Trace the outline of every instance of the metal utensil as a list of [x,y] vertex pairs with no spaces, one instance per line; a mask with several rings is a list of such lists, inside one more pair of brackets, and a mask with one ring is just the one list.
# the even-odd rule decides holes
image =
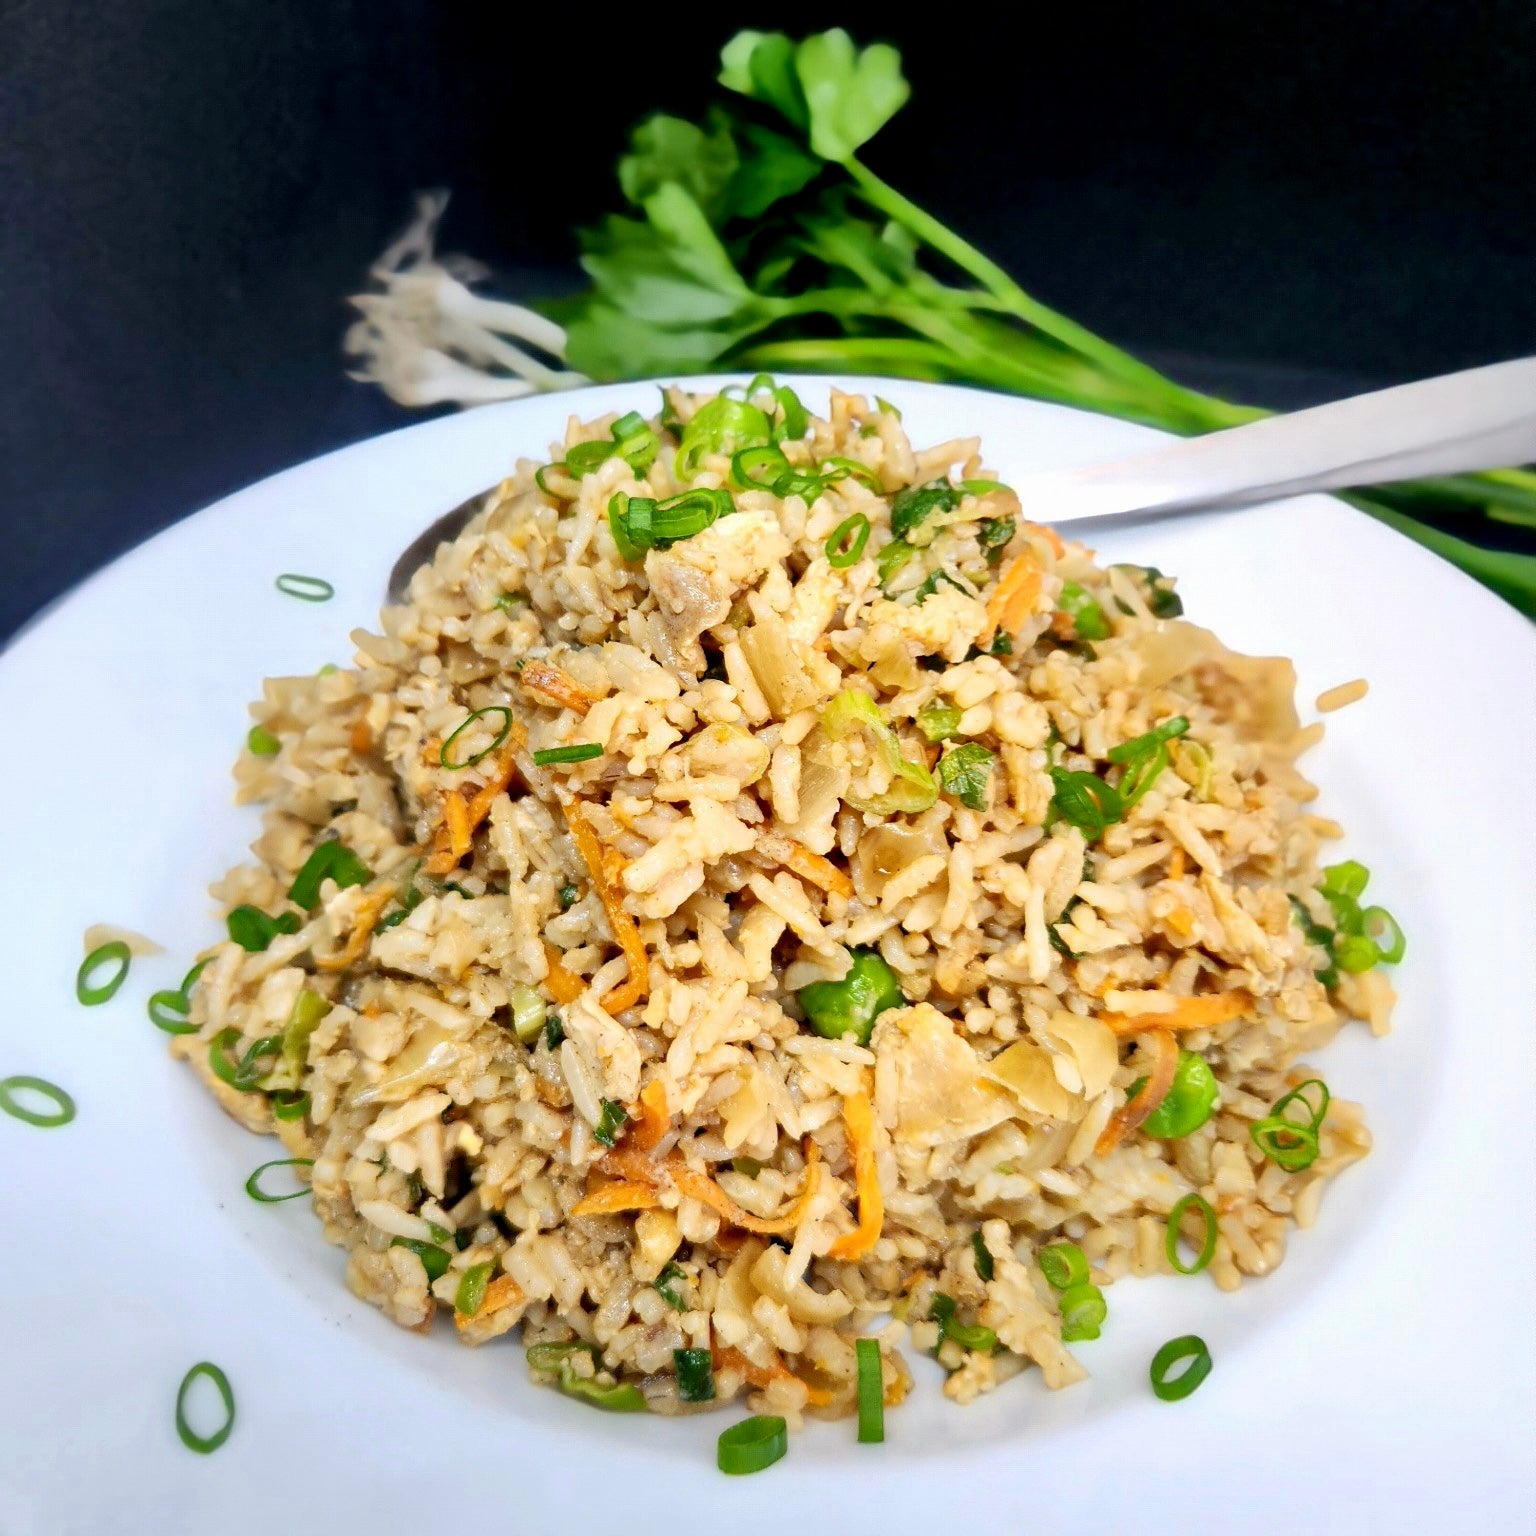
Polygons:
[[[1164,515],[1213,508],[1232,508],[1307,493],[1507,466],[1536,460],[1536,358],[1525,358],[1377,391],[1194,438],[1177,440],[1109,463],[1033,476],[1012,484],[1024,503],[1043,520],[1055,524],[1133,515]],[[440,543],[459,534],[484,501],[483,492],[438,518],[399,556],[388,581],[388,601],[402,602],[415,570],[430,559]]]

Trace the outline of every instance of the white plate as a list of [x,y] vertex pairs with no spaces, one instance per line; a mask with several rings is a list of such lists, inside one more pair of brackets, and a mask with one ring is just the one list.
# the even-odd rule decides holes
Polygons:
[[[243,855],[256,815],[230,807],[230,770],[263,678],[348,659],[351,628],[371,625],[391,560],[428,519],[558,439],[567,415],[655,406],[655,387],[632,384],[488,408],[360,444],[257,485],[178,525],[92,579],[0,658],[6,865],[0,1074],[39,1074],[75,1095],[78,1119],[49,1132],[0,1116],[5,1261],[0,1267],[0,1530],[41,1533],[320,1531],[412,1536],[443,1527],[534,1535],[579,1530],[877,1531],[1222,1532],[1334,1531],[1396,1516],[1409,1529],[1515,1531],[1536,1507],[1536,1204],[1529,1179],[1536,1164],[1536,816],[1528,783],[1536,740],[1536,643],[1516,614],[1428,553],[1336,502],[1320,498],[1105,533],[1104,550],[1176,573],[1189,613],[1241,650],[1295,656],[1305,705],[1325,686],[1367,675],[1369,699],[1336,717],[1307,766],[1409,937],[1395,1034],[1377,1042],[1356,1026],[1318,1058],[1335,1090],[1367,1103],[1376,1151],[1340,1179],[1278,1273],[1225,1297],[1204,1278],[1118,1284],[1104,1339],[1080,1349],[1093,1380],[1052,1395],[1032,1372],[967,1410],[945,1402],[927,1363],[881,1449],[856,1446],[851,1423],[810,1426],[780,1465],[752,1479],[727,1479],[713,1469],[714,1437],[739,1412],[681,1421],[606,1416],[529,1385],[516,1347],[464,1351],[441,1331],[423,1340],[353,1301],[305,1203],[258,1207],[241,1190],[248,1170],[281,1150],[235,1127],[165,1050],[143,1007],[216,932],[206,884]],[[977,431],[1003,477],[1089,461],[1143,444],[1145,430],[1009,397],[890,381],[917,442]],[[165,943],[106,1007],[82,1009],[72,995],[84,928],[122,922]],[[177,1383],[202,1358],[226,1369],[239,1399],[233,1438],[207,1459],[184,1450],[171,1423]],[[1151,1396],[1146,1363],[1160,1341],[1191,1330],[1209,1341],[1216,1367],[1197,1395],[1171,1406]],[[308,606],[273,589],[278,572],[315,573],[335,582],[335,601]],[[826,380],[800,380],[807,399],[824,402]]]

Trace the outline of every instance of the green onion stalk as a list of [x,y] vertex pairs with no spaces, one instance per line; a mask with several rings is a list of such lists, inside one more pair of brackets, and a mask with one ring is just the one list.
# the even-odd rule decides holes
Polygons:
[[[416,222],[378,261],[345,346],[361,360],[358,372],[406,405],[469,404],[587,383],[715,370],[857,372],[976,384],[1189,435],[1239,425],[1269,413],[1187,388],[1030,295],[1007,271],[872,170],[860,153],[910,96],[897,50],[883,43],[861,48],[835,28],[797,41],[781,33],[739,32],[721,51],[723,97],[693,121],[659,112],[639,123],[617,168],[623,207],[579,235],[589,287],[575,297],[529,308],[470,290],[465,259],[432,254],[445,196],[422,197]],[[1483,547],[1497,523],[1536,529],[1536,472],[1514,468],[1368,488],[1347,497],[1353,504],[1442,555],[1530,614],[1536,612],[1536,556]],[[650,445],[615,431],[615,441],[583,451],[607,456]],[[1428,515],[1453,520],[1456,535],[1423,521]]]

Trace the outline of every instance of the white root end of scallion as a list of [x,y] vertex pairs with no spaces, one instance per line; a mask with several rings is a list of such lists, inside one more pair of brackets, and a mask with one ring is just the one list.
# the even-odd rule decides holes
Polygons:
[[343,350],[361,361],[351,377],[378,385],[400,404],[416,407],[450,403],[466,406],[574,387],[588,382],[584,375],[546,363],[539,354],[563,362],[566,337],[563,328],[524,306],[473,292],[468,284],[484,277],[485,269],[465,256],[435,256],[435,232],[449,199],[445,191],[418,194],[416,215],[409,226],[380,256],[369,272],[373,288],[349,300],[362,316],[347,332]]

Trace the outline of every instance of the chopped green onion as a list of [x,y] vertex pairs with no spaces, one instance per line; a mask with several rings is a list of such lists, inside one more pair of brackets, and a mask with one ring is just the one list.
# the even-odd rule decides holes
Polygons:
[[762,1162],[755,1158],[738,1156],[732,1159],[732,1167],[735,1172],[743,1176],[754,1180],[759,1177],[764,1166]]
[[333,663],[326,663],[319,668],[316,674],[317,677],[323,677],[337,673],[340,669]]
[[449,1229],[437,1223],[427,1220],[429,1234],[434,1242],[441,1245],[449,1241],[453,1234]]
[[627,562],[637,562],[650,548],[665,549],[675,542],[694,536],[735,510],[729,491],[706,488],[696,488],[661,501],[617,492],[610,500],[608,510],[609,525],[621,555]]
[[857,1439],[860,1444],[877,1444],[884,1442],[884,1396],[883,1369],[879,1342],[872,1338],[860,1338],[855,1341],[857,1381],[858,1425]]
[[1038,1250],[1037,1261],[1049,1284],[1059,1291],[1084,1284],[1089,1280],[1090,1268],[1085,1253],[1076,1243],[1059,1242]]
[[276,577],[275,586],[282,594],[305,601],[317,603],[327,601],[335,595],[335,587],[323,578],[290,573],[285,573]]
[[1265,1156],[1287,1171],[1300,1171],[1310,1166],[1319,1154],[1319,1139],[1316,1129],[1270,1115],[1250,1126],[1251,1138]]
[[1125,807],[1119,792],[1092,772],[1052,767],[1049,772],[1055,786],[1051,806],[1059,816],[1081,831],[1090,841],[1102,835],[1109,826],[1123,819]]
[[883,590],[887,589],[891,580],[917,553],[916,548],[902,539],[895,539],[879,551],[876,557],[877,573]]
[[[476,710],[467,716],[454,730],[444,742],[439,753],[440,766],[452,770],[458,770],[473,766],[499,747],[508,738],[514,720],[510,707],[493,705]],[[498,714],[503,718],[500,728],[489,744],[469,757],[457,762],[450,760],[450,749],[459,736],[475,722],[491,714]]]
[[902,418],[902,412],[894,405],[876,394],[875,400],[879,410],[883,413],[892,415],[899,422]]
[[603,755],[605,749],[598,743],[577,743],[566,746],[540,750],[533,753],[533,760],[537,766],[548,766],[562,764],[570,764],[593,760]]
[[818,467],[824,483],[830,485],[851,478],[859,482],[876,494],[883,494],[883,486],[877,473],[862,461],[846,456],[832,455],[821,461]]
[[945,479],[918,486],[909,486],[896,493],[891,502],[890,521],[891,533],[897,538],[904,538],[934,514],[953,510],[961,504],[962,493]]
[[1058,604],[1059,610],[1067,614],[1072,621],[1077,637],[1085,641],[1095,641],[1108,638],[1112,630],[1100,604],[1077,582],[1068,581],[1063,584]]
[[[233,1429],[236,1416],[234,1396],[228,1378],[221,1368],[204,1360],[193,1366],[186,1374],[178,1390],[175,1409],[175,1423],[179,1437],[187,1448],[200,1454],[209,1454],[220,1448],[228,1439]],[[222,1401],[226,1417],[222,1425],[206,1436],[192,1429],[186,1414],[186,1399],[198,1378],[205,1378],[213,1384]]]
[[[76,1116],[76,1106],[70,1095],[56,1085],[35,1076],[17,1075],[0,1080],[0,1109],[12,1117],[39,1128],[56,1128],[71,1122]],[[23,1103],[17,1096],[22,1093],[34,1094],[54,1104],[53,1110],[40,1110]]]
[[546,1048],[552,1052],[556,1050],[566,1038],[562,1023],[558,1015],[552,1014],[546,1019],[544,1033]]
[[661,1272],[653,1283],[653,1287],[673,1309],[680,1312],[688,1310],[686,1298],[679,1289],[679,1283],[685,1285],[689,1282],[686,1272],[675,1263],[669,1263]]
[[270,1102],[271,1112],[276,1120],[288,1122],[303,1119],[307,1114],[311,1105],[311,1096],[307,1091],[279,1090],[272,1094]]
[[[77,972],[76,992],[78,1001],[85,1006],[95,1006],[106,1002],[114,996],[128,975],[131,962],[131,952],[127,942],[115,940],[101,945],[91,951],[82,962]],[[103,982],[93,981],[96,973],[104,967],[114,967]]]
[[[1384,907],[1372,906],[1362,911],[1361,918],[1366,937],[1376,945],[1379,963],[1396,964],[1402,960],[1406,951],[1406,938],[1395,918]],[[1374,928],[1391,940],[1384,945],[1380,936],[1370,930]]]
[[314,1159],[304,1158],[287,1158],[267,1162],[255,1169],[246,1182],[245,1189],[250,1198],[260,1203],[281,1203],[311,1193],[311,1186],[301,1185],[295,1190],[289,1193],[277,1195],[267,1193],[260,1185],[261,1176],[270,1169],[292,1167],[312,1167]]
[[1362,973],[1370,970],[1381,960],[1381,953],[1374,941],[1363,934],[1341,934],[1336,937],[1332,951],[1337,966],[1347,973]]
[[503,593],[496,599],[495,607],[500,610],[509,614],[516,608],[529,602],[528,594],[521,592],[509,591]]
[[1003,552],[1016,535],[1017,527],[1015,518],[1010,517],[994,519],[985,519],[977,526],[977,538],[989,564],[997,564],[1001,560]]
[[[1155,1353],[1150,1366],[1150,1378],[1154,1394],[1162,1401],[1178,1401],[1191,1395],[1209,1375],[1212,1368],[1212,1360],[1208,1347],[1199,1336],[1187,1335],[1168,1341]],[[1176,1376],[1172,1374],[1174,1368],[1186,1361],[1190,1362],[1186,1369]]]
[[1109,749],[1107,756],[1111,763],[1122,765],[1132,764],[1145,757],[1156,748],[1187,733],[1191,722],[1184,716],[1177,714],[1152,730]]
[[389,1246],[405,1248],[415,1254],[421,1261],[426,1271],[429,1283],[434,1282],[446,1272],[451,1262],[451,1256],[446,1249],[421,1240],[395,1237]]
[[[1207,1062],[1197,1053],[1180,1050],[1172,1084],[1164,1098],[1142,1124],[1142,1132],[1156,1139],[1177,1139],[1190,1134],[1208,1121],[1214,1111],[1219,1095],[1219,1085]],[[1135,1097],[1147,1080],[1140,1078],[1131,1087],[1127,1097]]]
[[563,910],[568,910],[576,901],[579,897],[579,888],[575,883],[567,882],[560,887],[558,893],[558,899]]
[[261,1065],[266,1059],[279,1057],[282,1047],[282,1036],[273,1035],[257,1038],[238,1061],[232,1054],[241,1037],[241,1030],[227,1026],[215,1035],[209,1045],[209,1065],[215,1076],[240,1092],[255,1092],[266,1068]]
[[601,1103],[600,1117],[592,1132],[595,1140],[606,1147],[613,1148],[617,1141],[619,1133],[626,1121],[627,1117],[623,1105],[615,1101],[604,1099]]
[[675,462],[675,471],[679,480],[690,480],[697,474],[706,455],[732,453],[748,444],[770,442],[773,426],[767,413],[743,401],[736,400],[722,394],[701,407],[683,429]]
[[297,994],[282,1034],[282,1076],[280,1080],[277,1073],[263,1086],[296,1091],[307,1066],[309,1039],[316,1027],[332,1010],[331,1002],[315,991],[305,988]]
[[1369,882],[1369,869],[1356,860],[1347,860],[1324,868],[1320,885],[1323,895],[1328,898],[1342,897],[1357,902]]
[[913,596],[916,604],[920,605],[928,596],[932,596],[938,589],[940,583],[946,584],[968,596],[975,595],[963,583],[957,580],[946,571],[941,569],[932,571],[914,591]]
[[298,914],[286,911],[274,919],[252,905],[241,905],[231,910],[226,919],[226,923],[230,939],[249,952],[264,952],[277,935],[296,933],[302,924]]
[[846,569],[856,563],[863,555],[870,532],[870,522],[864,514],[854,514],[839,524],[825,542],[824,550],[827,561],[834,569]]
[[930,1317],[939,1323],[939,1343],[951,1340],[966,1350],[987,1353],[995,1352],[998,1342],[994,1330],[978,1325],[965,1325],[956,1321],[956,1302],[946,1294],[936,1292],[930,1305]]
[[921,708],[916,717],[918,728],[930,743],[938,743],[958,734],[963,711],[957,706],[933,702]]
[[364,884],[371,878],[371,871],[350,848],[335,838],[318,843],[298,872],[287,894],[290,901],[307,911],[312,911],[319,903],[321,886],[328,877],[340,888]]
[[784,1417],[768,1415],[755,1415],[721,1432],[717,1444],[717,1466],[720,1471],[729,1475],[744,1475],[761,1471],[784,1457],[787,1450],[787,1426]]
[[[1156,568],[1121,563],[1111,568],[1127,573],[1141,590],[1151,612],[1159,619],[1178,618],[1184,611],[1184,606],[1173,586],[1175,578],[1166,577]],[[1117,600],[1118,606],[1126,613],[1134,612],[1129,605]]]
[[547,1015],[547,1005],[541,994],[534,988],[520,981],[511,987],[509,999],[513,1029],[519,1041],[525,1045],[532,1045],[544,1027]]
[[281,749],[281,740],[274,734],[259,724],[251,727],[247,736],[247,748],[253,755],[265,757],[277,755]]
[[[1215,1252],[1219,1235],[1217,1216],[1211,1205],[1199,1193],[1190,1193],[1181,1198],[1172,1209],[1167,1219],[1165,1234],[1165,1253],[1171,1268],[1183,1275],[1193,1275],[1207,1268]],[[1204,1237],[1194,1262],[1186,1267],[1180,1256],[1179,1245],[1183,1216],[1191,1209],[1199,1210],[1204,1224]]]
[[529,1346],[526,1351],[526,1358],[530,1369],[542,1372],[557,1372],[573,1355],[584,1352],[595,1357],[597,1353],[596,1346],[585,1340],[576,1339],[565,1341],[548,1341]]
[[184,991],[162,990],[151,995],[146,1009],[150,1021],[158,1028],[171,1035],[181,1035],[195,1033],[198,1027],[189,1021],[191,1001]]
[[993,1256],[987,1248],[981,1232],[978,1230],[972,1234],[971,1242],[977,1275],[984,1282],[990,1282],[994,1279],[995,1267]]
[[561,1364],[559,1375],[559,1388],[565,1394],[610,1412],[645,1412],[647,1406],[643,1395],[637,1387],[628,1383],[605,1385],[577,1374],[569,1360]]
[[1100,1288],[1090,1283],[1071,1285],[1060,1292],[1058,1299],[1062,1319],[1061,1340],[1066,1343],[1084,1342],[1098,1339],[1107,1314],[1107,1304]]
[[715,1399],[716,1391],[711,1352],[707,1349],[674,1349],[673,1354],[678,1396],[681,1401],[689,1403],[709,1402]]
[[731,457],[731,476],[742,489],[766,491],[781,494],[776,489],[781,481],[794,475],[794,470],[781,449],[772,445],[759,445],[742,449]]
[[860,1045],[868,1045],[876,1017],[886,1010],[903,1006],[906,1001],[895,973],[877,951],[869,948],[854,948],[848,972],[841,980],[814,982],[798,990],[797,997],[807,1021],[818,1035],[828,1039],[840,1039],[851,1033]]
[[822,712],[822,728],[833,741],[841,741],[856,730],[863,730],[872,740],[892,778],[887,790],[873,796],[845,796],[846,801],[856,809],[883,815],[904,813],[917,814],[931,807],[938,798],[938,785],[925,765],[903,759],[899,738],[884,719],[877,704],[867,693],[851,688],[837,694]]
[[972,742],[949,749],[938,764],[938,773],[945,790],[970,809],[981,811],[986,810],[991,775],[997,759],[989,749]]
[[1012,638],[1005,630],[997,634],[988,649],[987,654],[995,656],[1011,656],[1013,652],[1013,643]]
[[462,1272],[455,1295],[455,1311],[463,1316],[472,1317],[478,1313],[483,1303],[488,1283],[495,1267],[494,1262],[488,1261],[468,1267]]
[[548,484],[545,477],[548,472],[555,470],[562,470],[566,467],[560,461],[543,465],[535,471],[534,480],[537,487],[543,494],[554,500],[562,499],[559,493]]

